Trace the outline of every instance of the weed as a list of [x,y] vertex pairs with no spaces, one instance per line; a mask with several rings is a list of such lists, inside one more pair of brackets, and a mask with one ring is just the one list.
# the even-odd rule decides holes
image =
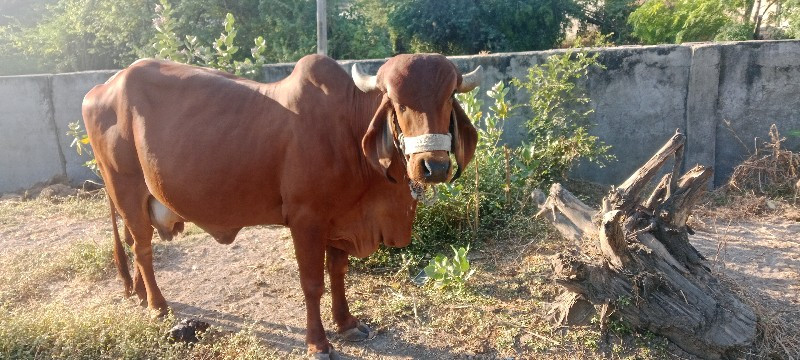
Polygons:
[[431,259],[429,265],[424,268],[424,272],[433,283],[436,288],[455,288],[459,289],[463,288],[467,280],[471,277],[475,270],[470,268],[470,263],[466,256],[470,247],[457,249],[451,246],[454,253],[452,260],[443,255],[438,255]]

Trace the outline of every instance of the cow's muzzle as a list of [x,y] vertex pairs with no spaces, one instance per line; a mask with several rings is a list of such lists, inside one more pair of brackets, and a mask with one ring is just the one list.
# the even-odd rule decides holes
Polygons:
[[416,182],[424,184],[434,184],[448,181],[450,177],[452,168],[448,152],[444,151],[432,151],[430,152],[416,153],[409,156],[408,169],[409,177]]
[[445,160],[424,159],[420,159],[421,163],[419,167],[426,183],[438,183],[447,181],[449,179],[450,167],[451,166],[449,157]]

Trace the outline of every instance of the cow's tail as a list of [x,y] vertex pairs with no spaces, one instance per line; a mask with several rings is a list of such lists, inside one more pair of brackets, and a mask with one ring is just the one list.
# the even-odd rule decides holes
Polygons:
[[129,259],[120,238],[117,223],[115,207],[110,195],[106,194],[109,200],[110,214],[112,225],[114,238],[113,255],[118,274],[123,281],[125,289],[125,295],[130,296],[133,292],[133,282],[128,265]]

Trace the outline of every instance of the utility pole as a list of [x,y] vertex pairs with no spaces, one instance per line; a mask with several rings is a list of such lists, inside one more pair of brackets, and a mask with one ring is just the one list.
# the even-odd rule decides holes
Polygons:
[[316,17],[317,15],[317,54],[327,55],[328,51],[327,36],[327,28],[326,5],[326,0],[316,0],[317,8]]

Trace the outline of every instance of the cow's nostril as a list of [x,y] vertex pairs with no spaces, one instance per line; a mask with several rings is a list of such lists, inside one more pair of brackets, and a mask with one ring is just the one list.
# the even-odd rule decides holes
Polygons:
[[450,165],[449,161],[439,162],[441,161],[435,161],[423,160],[422,169],[424,178],[428,181],[434,182],[438,182],[445,181],[449,171]]
[[433,172],[433,171],[430,164],[427,160],[423,160],[424,166],[423,175],[427,178],[431,176]]

